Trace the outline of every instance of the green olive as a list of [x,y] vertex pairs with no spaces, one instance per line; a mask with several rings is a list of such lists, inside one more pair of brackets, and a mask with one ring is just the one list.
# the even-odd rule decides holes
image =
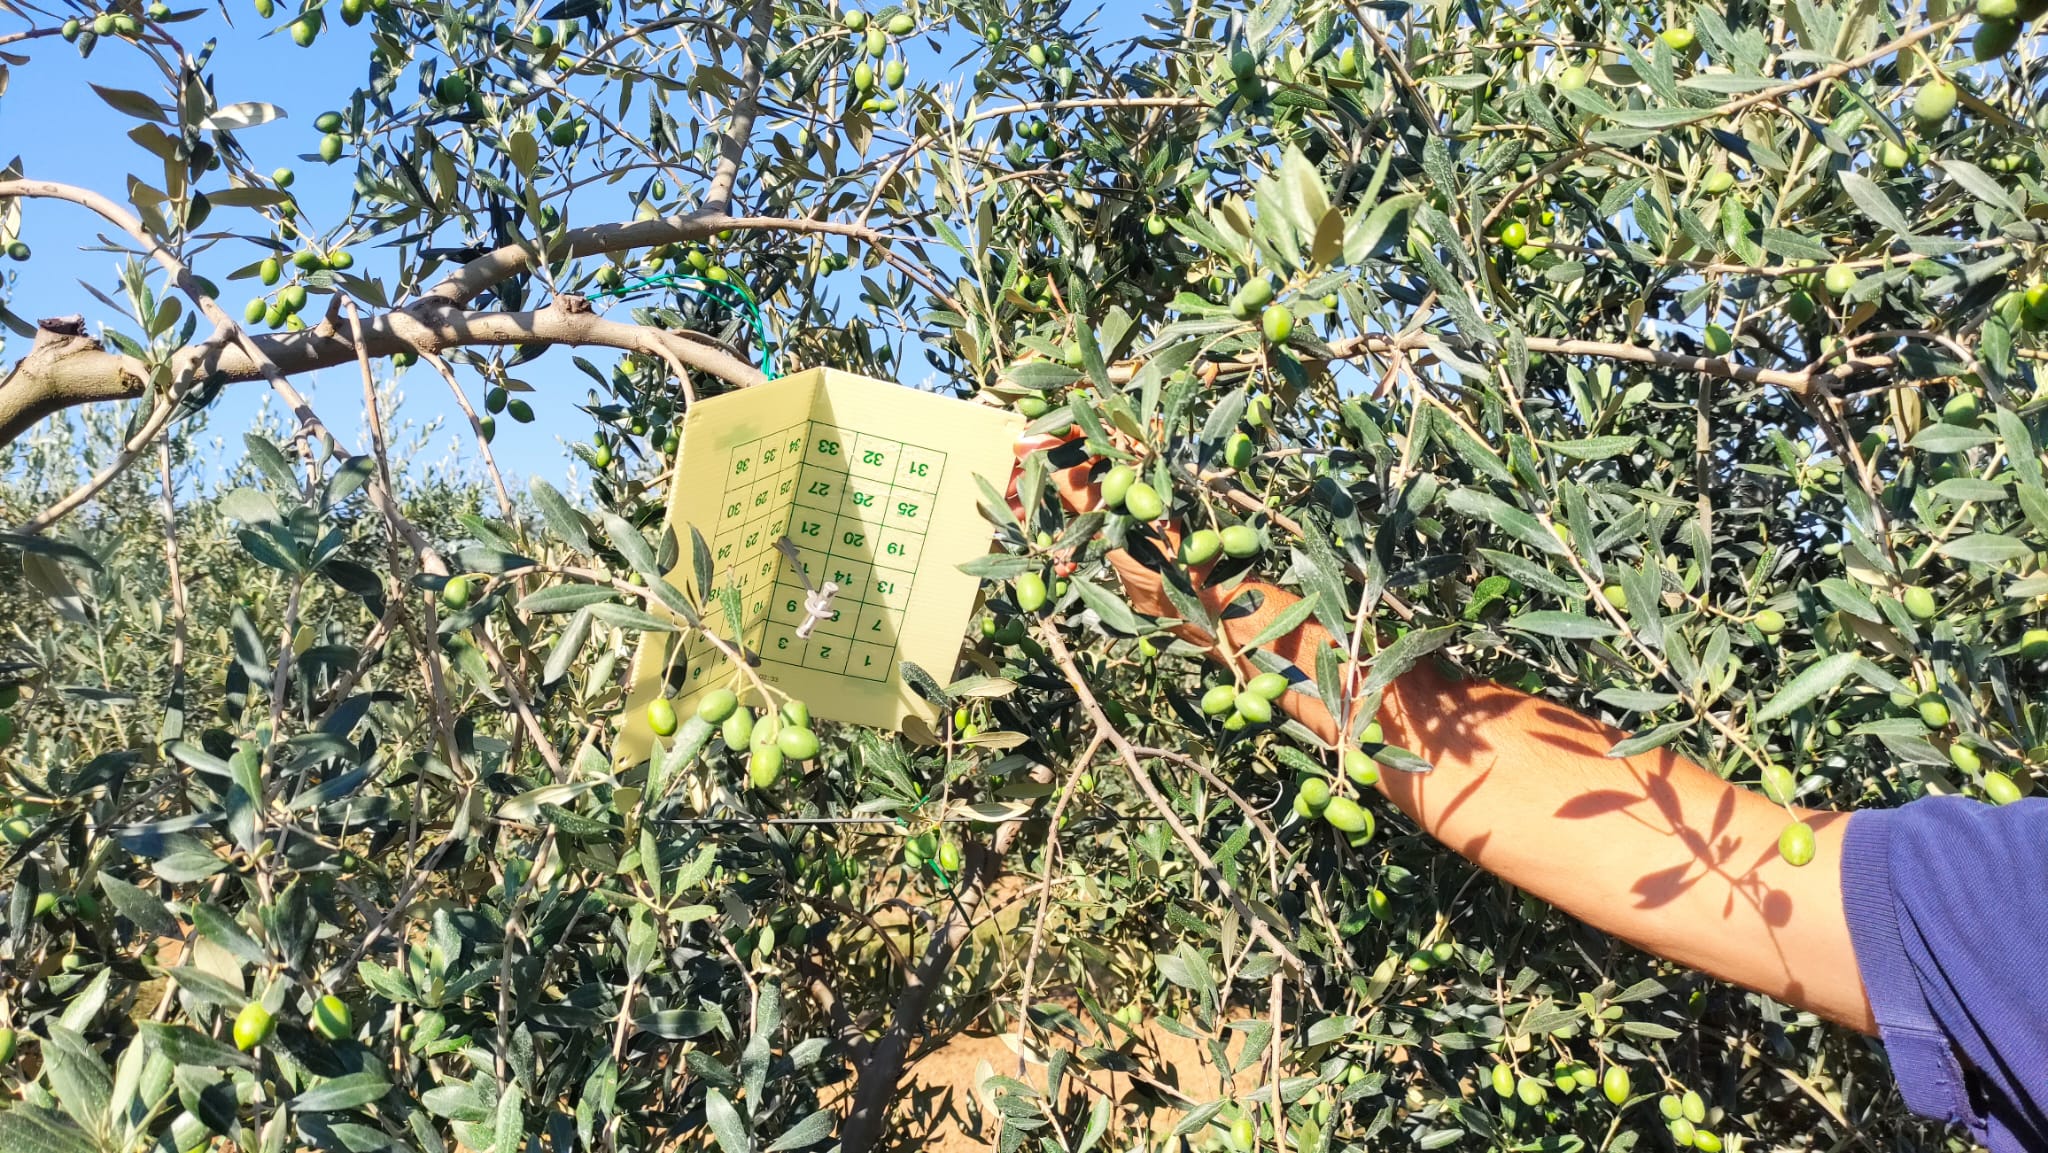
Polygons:
[[1925,621],[1933,618],[1938,610],[1935,598],[1931,590],[1924,586],[1912,586],[1905,590],[1901,598],[1903,605],[1914,619]]
[[814,732],[806,727],[784,727],[777,736],[776,746],[789,760],[806,761],[817,756],[820,750],[820,742]]
[[1180,553],[1183,563],[1191,567],[1197,567],[1213,560],[1222,550],[1222,535],[1215,530],[1205,528],[1190,534],[1182,541]]
[[1165,504],[1160,494],[1144,481],[1134,483],[1126,494],[1124,505],[1126,513],[1136,520],[1149,522],[1157,519],[1164,514]]
[[1220,716],[1232,710],[1238,692],[1233,685],[1224,684],[1214,686],[1207,690],[1201,699],[1200,706],[1202,711],[1209,716]]
[[1043,608],[1047,599],[1047,587],[1043,576],[1036,572],[1027,572],[1017,577],[1014,584],[1014,597],[1020,611],[1028,614],[1037,612]]
[[1812,861],[1816,852],[1815,836],[1811,826],[1803,822],[1788,823],[1781,831],[1778,844],[1780,856],[1788,863],[1794,866],[1804,866]]
[[657,735],[663,737],[672,736],[678,729],[678,719],[672,703],[667,697],[660,697],[650,702],[646,708],[646,716],[650,729]]
[[1104,506],[1113,509],[1121,508],[1124,504],[1130,489],[1137,481],[1137,472],[1129,465],[1116,465],[1107,472],[1101,482],[1100,487]]

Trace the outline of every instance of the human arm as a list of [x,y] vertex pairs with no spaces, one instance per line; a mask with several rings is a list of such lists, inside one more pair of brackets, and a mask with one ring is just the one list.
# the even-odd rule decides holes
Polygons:
[[[1378,717],[1388,742],[1416,753],[1435,767],[1429,774],[1383,773],[1379,789],[1430,834],[1481,867],[1596,927],[1679,963],[1762,992],[1866,1032],[1874,1029],[1845,918],[1839,864],[1845,814],[1800,811],[1816,832],[1818,850],[1812,863],[1796,868],[1779,857],[1776,838],[1789,818],[1780,807],[1664,749],[1622,759],[1605,756],[1624,733],[1546,701],[1493,683],[1455,679],[1425,662],[1396,679],[1385,692]],[[1199,595],[1224,632],[1224,645],[1191,624],[1175,630],[1220,661],[1227,650],[1251,674],[1241,649],[1299,597],[1255,579],[1222,589],[1204,583],[1205,569],[1191,574]],[[1157,617],[1177,617],[1155,571],[1120,549],[1109,557],[1134,608]],[[1315,651],[1335,642],[1312,620],[1262,647],[1307,673],[1315,669]],[[1278,703],[1323,740],[1339,744],[1338,726],[1313,691],[1293,691]],[[1092,509],[1100,500],[1084,465],[1056,473],[1053,482],[1070,508]],[[1224,606],[1256,592],[1260,603],[1249,612],[1226,616]]]

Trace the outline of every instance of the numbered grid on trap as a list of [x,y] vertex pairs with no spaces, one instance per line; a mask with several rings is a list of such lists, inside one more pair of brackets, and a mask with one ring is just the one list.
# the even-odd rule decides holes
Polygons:
[[[744,642],[751,627],[766,617],[777,567],[783,562],[774,542],[789,529],[790,498],[810,424],[802,422],[763,438],[734,447],[729,453],[715,531],[708,535],[716,583],[739,589],[742,620],[728,623],[723,597],[707,598],[705,625],[714,633]],[[726,664],[724,655],[695,633],[685,652],[689,670],[689,691],[703,688],[706,675]]]
[[880,682],[888,681],[896,668],[897,619],[908,606],[929,520],[946,461],[944,452],[813,422],[800,466],[789,535],[797,546],[804,574],[815,587],[829,581],[839,586],[832,616],[819,622],[808,641],[794,634],[805,618],[803,582],[785,568],[778,576],[762,650],[763,660]]

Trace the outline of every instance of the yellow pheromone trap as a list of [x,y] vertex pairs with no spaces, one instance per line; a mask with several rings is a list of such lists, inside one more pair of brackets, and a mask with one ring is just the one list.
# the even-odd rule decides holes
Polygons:
[[[693,590],[692,527],[711,549],[712,590],[693,589],[708,629],[754,656],[761,681],[808,702],[815,717],[892,729],[923,704],[904,683],[900,667],[907,660],[943,679],[955,664],[979,584],[958,566],[987,552],[991,532],[977,511],[977,474],[1003,492],[1022,420],[1015,414],[822,367],[699,402],[688,413],[665,521],[681,546],[679,563],[667,578],[680,589]],[[634,661],[619,750],[630,760],[646,756],[652,741],[643,706],[667,690],[681,713],[706,691],[726,686],[757,705],[751,683],[707,638],[692,630],[684,634],[648,634]],[[737,590],[740,620],[728,620],[726,587]]]

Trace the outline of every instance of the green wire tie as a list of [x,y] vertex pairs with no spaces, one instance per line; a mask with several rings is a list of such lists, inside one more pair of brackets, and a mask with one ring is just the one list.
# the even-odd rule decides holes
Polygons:
[[[770,380],[777,378],[772,364],[769,335],[758,302],[744,286],[734,281],[713,281],[697,275],[664,273],[638,280],[615,289],[601,290],[585,294],[591,298],[621,297],[648,288],[671,287],[699,292],[729,307],[738,307],[750,315],[761,349],[761,369]],[[736,294],[737,300],[724,296],[728,292]]]
[[[925,863],[939,879],[942,890],[950,892],[953,886],[950,878],[935,859],[928,858]],[[921,795],[911,811],[914,815],[929,798]],[[909,827],[908,822],[903,817],[898,817],[895,821],[907,831]]]

